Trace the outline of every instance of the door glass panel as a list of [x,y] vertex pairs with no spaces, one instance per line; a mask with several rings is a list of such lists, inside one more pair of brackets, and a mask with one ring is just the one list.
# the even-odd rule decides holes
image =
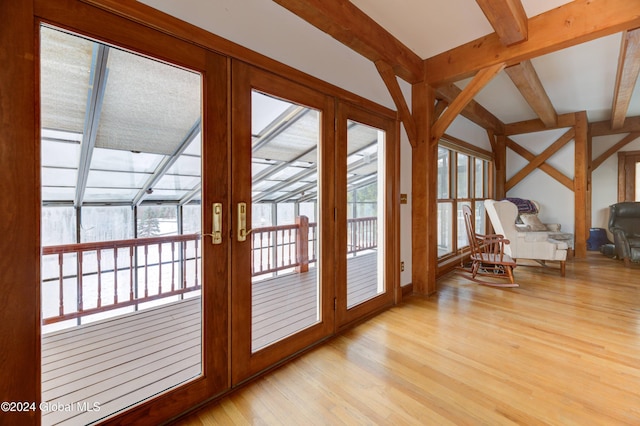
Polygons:
[[384,201],[383,197],[385,184],[384,168],[384,154],[385,131],[349,120],[347,124],[347,257],[347,308],[351,308],[385,292],[384,273],[384,221]]
[[202,373],[202,336],[200,222],[200,159],[201,75],[52,28],[41,27],[42,243],[42,424],[75,425],[93,423],[197,377]]
[[317,110],[276,98],[257,91],[252,91],[252,191],[251,232],[247,238],[251,241],[252,306],[251,347],[254,352],[318,323],[320,319],[320,300],[318,245],[319,226],[317,205],[318,195],[318,158],[320,134],[320,114]]

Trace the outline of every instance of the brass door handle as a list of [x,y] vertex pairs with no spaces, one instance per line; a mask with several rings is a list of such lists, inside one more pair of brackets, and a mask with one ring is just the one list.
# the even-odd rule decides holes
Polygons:
[[212,236],[212,244],[222,244],[222,203],[213,203],[212,228],[212,232],[209,234],[201,234],[204,236]]
[[240,242],[246,241],[246,237],[252,232],[252,229],[247,230],[246,224],[247,208],[247,204],[244,202],[240,202],[238,205],[238,212],[237,210],[238,218],[238,229],[237,240]]

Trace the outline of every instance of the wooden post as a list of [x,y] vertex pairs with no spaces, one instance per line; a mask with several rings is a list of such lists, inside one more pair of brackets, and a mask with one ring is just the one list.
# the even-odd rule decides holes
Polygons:
[[[41,399],[40,332],[40,179],[39,160],[40,154],[39,133],[36,129],[39,107],[36,103],[35,84],[38,80],[35,63],[36,53],[33,1],[0,1],[0,14],[2,21],[0,28],[0,117],[0,191],[4,205],[0,212],[0,317],[0,342],[3,375],[0,381],[0,401],[30,401],[37,406]],[[40,424],[40,409],[26,412],[0,412],[1,424]]]
[[506,135],[497,135],[496,139],[494,157],[495,171],[495,189],[494,198],[497,200],[503,199],[506,195]]
[[309,246],[308,248],[309,221],[307,216],[302,215],[295,218],[298,226],[296,237],[296,254],[298,265],[294,270],[298,273],[308,272],[309,268]]
[[412,274],[413,293],[427,295],[436,293],[437,251],[437,158],[438,142],[431,140],[431,126],[435,100],[435,91],[425,83],[417,83],[412,86],[412,103],[413,115],[417,130],[417,142],[412,151]]
[[588,148],[587,144],[588,136],[588,124],[586,112],[576,112],[575,125],[575,162],[574,185],[575,221],[575,258],[585,258],[587,253],[587,240],[589,224],[587,222],[587,210],[589,205],[587,199],[588,192],[587,188],[588,184]]

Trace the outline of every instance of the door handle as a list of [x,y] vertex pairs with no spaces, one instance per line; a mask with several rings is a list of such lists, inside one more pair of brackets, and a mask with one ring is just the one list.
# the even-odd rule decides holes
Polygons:
[[238,229],[237,240],[240,242],[246,241],[246,237],[252,232],[252,229],[247,230],[246,224],[247,208],[247,204],[244,202],[240,202],[238,205],[238,212],[237,210],[238,218]]
[[218,244],[222,244],[222,203],[213,203],[212,228],[212,232],[209,234],[201,234],[204,236],[212,236],[212,244],[216,245]]

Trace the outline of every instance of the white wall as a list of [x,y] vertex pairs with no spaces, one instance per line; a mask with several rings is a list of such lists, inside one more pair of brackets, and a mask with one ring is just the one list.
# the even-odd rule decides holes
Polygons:
[[[190,0],[142,0],[141,2],[287,65],[392,109],[396,109],[392,99],[373,63],[277,4],[270,0],[218,0],[212,1]],[[411,283],[411,149],[404,129],[401,133],[401,193],[409,194],[408,205],[401,205],[401,260],[405,262],[405,271],[401,273],[401,285]],[[408,104],[411,104],[411,87],[399,79]]]

